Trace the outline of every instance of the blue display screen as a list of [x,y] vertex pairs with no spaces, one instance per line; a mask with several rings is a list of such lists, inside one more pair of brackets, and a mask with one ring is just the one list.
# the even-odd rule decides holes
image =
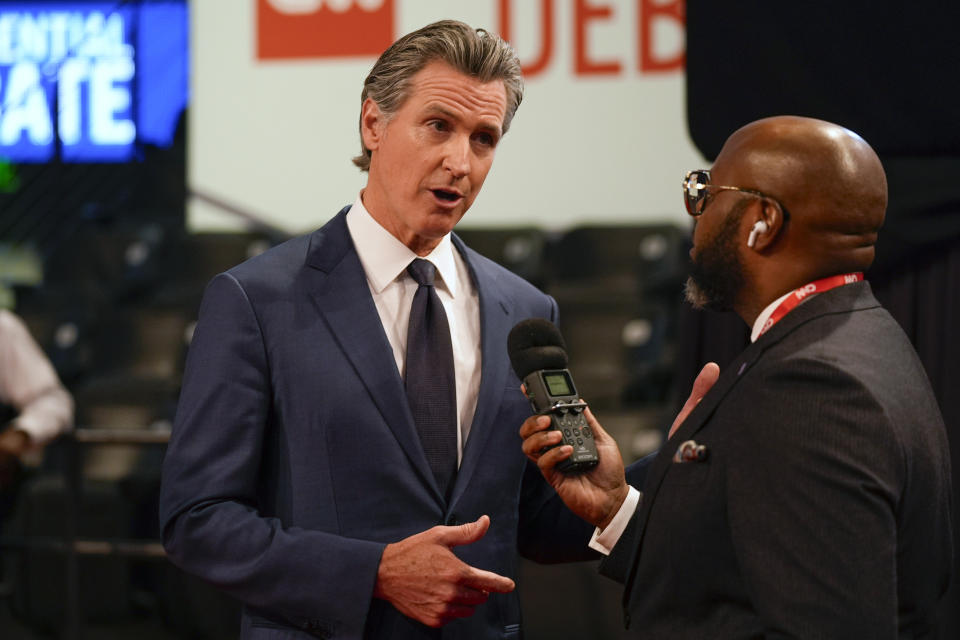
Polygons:
[[135,2],[0,2],[0,157],[13,162],[47,162],[55,159],[58,149],[54,142],[58,136],[60,158],[67,163],[124,162],[135,158],[137,145],[169,146],[188,98],[188,11],[184,0],[143,0]]

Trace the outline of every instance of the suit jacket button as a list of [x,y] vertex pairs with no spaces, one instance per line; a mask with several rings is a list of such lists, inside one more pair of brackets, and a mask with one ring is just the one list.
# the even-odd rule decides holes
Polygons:
[[448,526],[456,526],[460,524],[460,521],[457,515],[452,513],[448,515],[445,524]]

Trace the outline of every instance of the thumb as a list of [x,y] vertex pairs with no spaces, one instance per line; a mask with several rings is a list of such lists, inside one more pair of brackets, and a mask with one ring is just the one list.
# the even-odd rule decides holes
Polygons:
[[720,369],[716,362],[707,362],[695,380],[689,401],[695,400],[694,404],[698,403],[714,385],[718,379],[720,373]]
[[603,441],[612,438],[602,427],[595,417],[590,408],[586,407],[584,410],[584,415],[588,424],[594,433],[594,439],[598,444]]
[[690,394],[680,412],[677,416],[670,429],[668,434],[668,438],[672,436],[696,406],[713,386],[719,377],[720,371],[719,366],[713,362],[707,362],[695,380]]
[[471,544],[481,539],[486,533],[490,524],[490,519],[488,515],[483,515],[475,521],[451,527],[444,527],[445,530],[440,541],[447,546],[451,547]]

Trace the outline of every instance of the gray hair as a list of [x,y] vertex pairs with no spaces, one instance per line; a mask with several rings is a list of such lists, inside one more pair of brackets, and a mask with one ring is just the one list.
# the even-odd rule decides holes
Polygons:
[[[395,42],[380,56],[365,80],[361,98],[361,106],[368,97],[375,102],[388,121],[393,117],[409,96],[410,79],[430,62],[440,61],[484,83],[502,79],[506,90],[507,104],[502,127],[505,134],[522,99],[523,79],[519,61],[512,47],[501,38],[482,29],[474,29],[462,22],[450,20],[436,22],[403,36]],[[369,171],[371,152],[363,143],[361,122],[361,154],[351,161],[363,171]]]

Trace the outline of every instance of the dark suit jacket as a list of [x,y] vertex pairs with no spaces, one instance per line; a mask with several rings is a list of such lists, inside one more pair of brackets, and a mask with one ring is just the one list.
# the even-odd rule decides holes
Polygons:
[[[520,618],[517,594],[495,595],[470,618],[452,622],[439,632],[410,621],[385,602],[371,598],[383,546],[439,524],[465,523],[487,513],[493,522],[483,540],[455,549],[456,554],[471,565],[515,578],[517,547],[541,560],[585,558],[590,528],[548,502],[553,493],[521,452],[518,428],[531,410],[508,363],[506,336],[516,322],[529,317],[557,318],[555,302],[521,279],[453,240],[468,265],[479,293],[482,340],[482,376],[477,407],[450,503],[446,505],[431,473],[408,408],[403,385],[346,225],[345,210],[313,234],[289,241],[216,277],[207,288],[188,359],[175,426],[164,464],[160,510],[163,539],[172,562],[237,596],[245,604],[242,622],[243,638],[518,638]],[[566,536],[554,535],[554,524],[567,517]]]
[[[890,315],[875,300],[866,282],[824,292],[792,311],[736,359],[657,457],[646,478],[643,501],[630,527],[600,570],[626,583],[624,602],[629,622],[644,638],[868,638],[925,637],[935,625],[936,604],[949,583],[952,552],[949,452],[943,422],[926,377],[910,343]],[[671,463],[678,444],[692,438],[709,449],[705,462]]]

